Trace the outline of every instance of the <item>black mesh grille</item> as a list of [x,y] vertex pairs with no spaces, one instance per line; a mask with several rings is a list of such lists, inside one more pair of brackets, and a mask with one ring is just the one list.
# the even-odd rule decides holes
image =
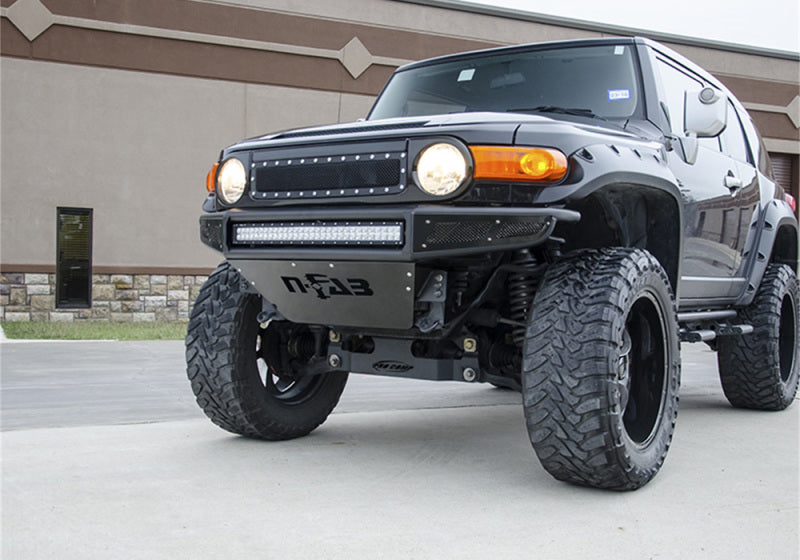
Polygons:
[[373,187],[397,186],[401,178],[401,162],[397,160],[384,160],[373,161],[352,161],[337,163],[331,163],[273,166],[255,168],[255,192],[281,192]]
[[485,222],[471,223],[467,224],[456,222],[435,222],[433,229],[425,238],[425,243],[432,248],[439,245],[468,245],[478,240],[487,239],[491,226],[491,222]]
[[533,218],[506,217],[499,219],[480,217],[461,216],[457,219],[443,216],[418,217],[415,220],[415,229],[414,242],[415,250],[423,252],[428,251],[485,246],[489,247],[524,240],[533,240],[546,233],[552,222],[545,217]]
[[256,153],[251,164],[250,175],[250,197],[254,200],[319,199],[393,195],[402,193],[407,187],[408,177],[405,141],[362,143],[337,146],[306,147],[294,149],[283,148]]
[[505,221],[500,224],[493,233],[495,238],[500,239],[518,237],[522,237],[539,234],[544,230],[548,223],[544,221]]
[[204,219],[206,220],[201,220],[200,227],[201,240],[207,245],[215,249],[222,251],[223,249],[222,226],[222,219]]

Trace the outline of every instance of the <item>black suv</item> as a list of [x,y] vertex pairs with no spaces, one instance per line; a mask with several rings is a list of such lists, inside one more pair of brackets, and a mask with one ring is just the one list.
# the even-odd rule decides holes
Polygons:
[[221,428],[247,436],[277,441],[306,435],[323,422],[337,403],[350,371],[435,380],[484,382],[521,391],[530,439],[543,466],[557,479],[600,488],[635,489],[649,481],[661,467],[671,441],[678,408],[681,342],[705,342],[716,350],[723,389],[732,406],[779,411],[792,403],[798,386],[798,229],[793,200],[773,180],[767,153],[745,109],[718,80],[674,52],[644,38],[609,38],[508,47],[448,56],[407,65],[396,70],[364,122],[277,133],[226,147],[208,177],[208,194],[200,224],[202,242],[221,252],[226,261],[207,279],[193,308],[186,338],[188,373],[199,406]]

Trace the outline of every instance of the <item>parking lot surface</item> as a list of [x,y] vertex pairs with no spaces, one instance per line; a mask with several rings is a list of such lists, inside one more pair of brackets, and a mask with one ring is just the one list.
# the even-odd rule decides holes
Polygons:
[[277,443],[250,440],[226,433],[210,423],[195,405],[183,369],[183,348],[181,342],[5,342],[0,345],[2,378],[2,555],[3,559],[230,558],[246,554],[266,558],[727,558],[798,558],[798,402],[780,414],[737,410],[727,404],[716,377],[715,355],[702,346],[684,345],[681,408],[673,444],[663,470],[650,484],[633,493],[602,492],[558,483],[539,466],[528,441],[518,394],[481,385],[426,382],[353,375],[334,415],[308,438]]

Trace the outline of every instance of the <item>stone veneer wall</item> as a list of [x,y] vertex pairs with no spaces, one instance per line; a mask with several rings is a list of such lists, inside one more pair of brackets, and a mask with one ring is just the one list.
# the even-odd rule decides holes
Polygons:
[[189,313],[202,284],[208,276],[196,275],[106,274],[93,274],[92,307],[88,309],[55,309],[55,274],[25,273],[3,273],[0,277],[0,321],[67,321],[163,322],[188,320]]

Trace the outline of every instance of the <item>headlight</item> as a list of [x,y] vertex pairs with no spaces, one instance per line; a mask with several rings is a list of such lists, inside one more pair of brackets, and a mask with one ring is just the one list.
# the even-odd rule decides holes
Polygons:
[[223,163],[217,177],[217,191],[221,199],[228,204],[233,204],[240,199],[244,191],[247,181],[247,176],[244,164],[239,160],[235,158],[230,158]]
[[416,174],[419,185],[424,191],[430,194],[440,196],[448,195],[456,190],[462,185],[468,174],[468,163],[461,151],[453,145],[448,143],[435,143],[424,149],[419,157],[416,168]]

